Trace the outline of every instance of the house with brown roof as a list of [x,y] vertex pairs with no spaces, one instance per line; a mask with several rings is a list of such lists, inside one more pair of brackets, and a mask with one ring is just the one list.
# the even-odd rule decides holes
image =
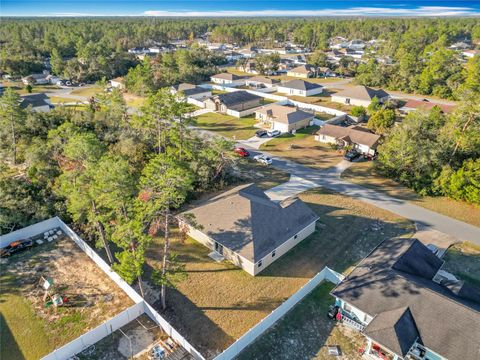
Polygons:
[[363,127],[355,125],[346,127],[332,124],[324,124],[318,131],[315,136],[315,140],[326,143],[339,145],[341,147],[350,146],[355,150],[362,154],[371,156],[375,155],[377,146],[380,139],[380,135],[375,134]]
[[368,107],[372,101],[375,96],[381,103],[386,102],[389,98],[389,94],[381,89],[377,90],[366,86],[358,85],[336,93],[331,96],[331,100],[342,104]]
[[182,225],[187,229],[189,236],[212,250],[212,256],[220,256],[240,267],[254,277],[314,232],[318,216],[303,202],[297,198],[289,198],[279,202],[272,201],[260,188],[253,184],[239,186],[208,200],[196,207],[181,214]]
[[291,69],[287,71],[287,76],[302,78],[308,78],[315,77],[316,73],[316,72],[315,68],[311,65],[305,64],[307,65],[301,65]]
[[453,111],[456,105],[451,105],[436,103],[430,101],[426,99],[421,100],[409,100],[398,110],[405,114],[414,111],[419,110],[428,111],[437,106],[443,113],[449,113]]
[[232,86],[241,86],[245,84],[245,78],[240,76],[228,73],[222,73],[211,76],[211,81],[217,84]]
[[255,77],[247,78],[246,81],[246,85],[249,86],[256,88],[271,88],[280,82],[277,80],[262,76],[253,76]]
[[478,360],[480,355],[480,290],[466,281],[456,279],[456,277],[442,269],[444,261],[439,258],[426,246],[416,239],[395,238],[384,241],[367,257],[339,284],[332,291],[338,311],[336,318],[363,334],[366,339],[365,357],[377,359],[450,360]]
[[278,130],[281,132],[289,132],[307,127],[314,118],[314,114],[298,109],[295,107],[276,104],[271,104],[258,109],[255,113],[255,117],[272,130]]

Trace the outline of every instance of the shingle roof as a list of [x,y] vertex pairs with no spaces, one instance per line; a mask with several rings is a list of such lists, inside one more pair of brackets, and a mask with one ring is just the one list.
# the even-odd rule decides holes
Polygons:
[[359,85],[339,92],[332,95],[337,96],[369,101],[376,97],[379,99],[389,96],[383,89],[376,90],[366,86]]
[[318,84],[305,81],[304,80],[296,79],[297,80],[292,80],[280,86],[282,86],[288,88],[290,88],[300,90],[306,90],[304,91],[320,88],[322,88],[322,86]]
[[342,139],[349,140],[354,143],[369,146],[367,147],[373,148],[376,146],[381,136],[370,132],[366,129],[356,126],[344,127],[331,124],[324,124],[317,133],[319,135],[324,135],[338,139]]
[[368,325],[364,330],[364,334],[377,341],[384,346],[402,356],[402,357],[406,355],[414,342],[419,338],[419,333],[415,323],[415,321],[408,307],[402,307],[400,308],[384,312],[376,316]]
[[253,184],[247,184],[232,189],[183,214],[187,222],[190,214],[194,216],[192,223],[198,224],[199,230],[217,242],[247,259],[255,263],[270,253],[307,226],[318,219],[317,215],[304,203],[299,199],[291,198],[279,203],[273,202],[263,191]]
[[50,98],[44,93],[37,93],[39,94],[34,94],[26,95],[22,96],[20,104],[21,108],[26,108],[31,105],[33,108],[38,107],[44,106],[48,106],[50,104],[46,101]]
[[214,75],[213,74],[212,78],[224,79],[225,80],[238,80],[243,78],[243,77],[236,75],[228,73],[222,73]]
[[267,84],[272,84],[280,82],[277,80],[262,76],[255,76],[250,78],[249,77],[248,81],[255,82],[256,82]]
[[276,104],[270,104],[256,111],[259,113],[272,116],[273,120],[276,121],[287,124],[291,124],[307,119],[312,118],[314,115],[310,113],[300,110],[294,107],[284,106]]
[[307,74],[311,72],[314,72],[315,70],[313,66],[306,64],[308,65],[301,65],[290,70],[289,71],[289,72],[296,73],[300,73]]
[[183,92],[185,96],[188,96],[203,93],[209,92],[210,91],[204,88],[200,87],[199,87],[193,84],[185,83],[180,83],[182,84],[174,85],[173,87],[176,91],[181,92]]
[[[375,330],[379,328],[376,324],[381,320],[390,318],[389,313],[397,309],[408,308],[411,314],[419,335],[419,342],[447,359],[478,360],[480,352],[480,303],[456,293],[445,286],[440,285],[428,278],[438,266],[438,261],[432,259],[433,254],[422,244],[417,239],[387,239],[366,258],[333,290],[332,294],[373,317],[377,318],[370,329],[366,328],[372,338],[377,342],[386,341],[390,344],[386,346],[393,350],[395,339],[381,332],[375,338]],[[411,341],[411,324],[406,327],[405,323],[396,334],[401,343]]]
[[243,103],[253,100],[259,100],[263,99],[259,96],[250,93],[246,91],[233,91],[235,92],[226,93],[218,95],[215,96],[214,99],[218,99],[219,101],[227,106],[232,106]]
[[437,103],[433,103],[427,100],[408,100],[402,108],[417,109],[429,110],[436,106],[440,108],[444,113],[447,113],[452,112],[455,107],[454,105],[441,104]]

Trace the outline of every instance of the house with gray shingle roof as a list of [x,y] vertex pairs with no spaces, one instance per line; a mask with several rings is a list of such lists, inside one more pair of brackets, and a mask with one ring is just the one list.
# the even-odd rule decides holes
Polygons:
[[396,238],[385,240],[367,257],[339,284],[330,292],[334,296],[344,323],[361,331],[367,340],[365,351],[366,355],[382,359],[447,360],[478,360],[480,355],[480,290],[463,281],[456,280],[452,273],[447,277],[442,269],[444,262],[419,241],[415,239]]
[[253,184],[247,184],[235,188],[219,195],[182,214],[181,221],[188,231],[189,236],[222,256],[252,275],[256,275],[262,271],[315,231],[315,225],[318,217],[307,205],[297,198],[291,198],[278,202],[273,201],[259,188]]
[[45,112],[50,111],[53,106],[50,101],[50,98],[44,93],[38,93],[34,94],[23,95],[21,98],[20,107],[23,109],[31,108],[34,111],[41,112]]
[[293,95],[306,97],[322,93],[323,91],[323,86],[315,83],[304,81],[305,80],[295,79],[297,80],[292,80],[277,86],[277,92],[282,93],[289,95]]
[[245,78],[241,76],[236,75],[229,73],[222,73],[211,76],[211,82],[222,85],[235,86],[241,86],[245,84]]
[[241,90],[243,91],[237,91],[216,95],[205,100],[204,102],[207,109],[213,110],[218,112],[240,117],[253,113],[255,108],[261,105],[260,104],[263,97]]
[[170,90],[172,94],[177,94],[178,97],[183,98],[204,99],[212,96],[211,92],[210,90],[193,84],[185,83],[180,83],[180,84],[172,86]]

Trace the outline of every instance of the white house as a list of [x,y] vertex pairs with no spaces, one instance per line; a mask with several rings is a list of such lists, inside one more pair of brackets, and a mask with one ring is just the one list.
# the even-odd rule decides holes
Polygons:
[[267,77],[261,76],[253,76],[255,77],[247,78],[246,81],[246,85],[249,86],[256,88],[271,88],[275,86],[279,81]]
[[316,132],[315,140],[319,141],[323,143],[336,144],[342,147],[351,146],[360,153],[371,156],[375,155],[377,146],[380,139],[380,135],[375,134],[366,128],[354,125],[346,127],[330,124],[325,124]]
[[222,73],[211,76],[211,81],[217,84],[233,86],[240,86],[245,85],[245,78],[240,76],[228,73]]
[[113,87],[120,89],[125,89],[124,77],[118,77],[110,80],[110,85]]
[[50,82],[50,78],[48,73],[43,73],[39,74],[32,74],[28,76],[22,78],[22,82],[26,85],[31,84],[38,85],[49,84]]
[[34,111],[39,112],[46,112],[50,111],[52,107],[50,99],[45,93],[38,93],[36,94],[22,95],[21,100],[20,107],[24,109],[30,108]]
[[372,101],[375,96],[381,103],[386,102],[389,98],[389,94],[382,89],[376,90],[372,88],[360,85],[335,93],[331,96],[331,100],[335,102],[348,105],[352,105],[368,107]]
[[211,90],[201,87],[197,86],[193,84],[185,83],[180,83],[180,84],[172,86],[170,90],[172,94],[177,94],[183,98],[191,98],[197,100],[205,99],[212,96]]
[[300,110],[295,107],[276,104],[271,104],[258,109],[255,113],[255,117],[272,130],[278,130],[281,132],[289,132],[307,127],[314,118],[314,114]]
[[291,95],[301,96],[305,97],[323,93],[323,86],[313,83],[302,80],[296,79],[298,80],[292,80],[285,83],[277,86],[277,91],[284,94]]
[[297,198],[291,198],[278,202],[274,202],[259,188],[253,183],[236,187],[209,200],[197,207],[182,214],[182,222],[191,237],[202,244],[209,248],[218,255],[222,256],[241,268],[254,277],[315,231],[315,227],[318,217],[307,205]]

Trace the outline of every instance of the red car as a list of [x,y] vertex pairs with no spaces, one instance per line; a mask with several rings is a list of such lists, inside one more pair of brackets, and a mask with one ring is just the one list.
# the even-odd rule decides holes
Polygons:
[[243,157],[247,157],[251,154],[245,149],[240,147],[238,147],[234,149],[234,152],[240,156]]

